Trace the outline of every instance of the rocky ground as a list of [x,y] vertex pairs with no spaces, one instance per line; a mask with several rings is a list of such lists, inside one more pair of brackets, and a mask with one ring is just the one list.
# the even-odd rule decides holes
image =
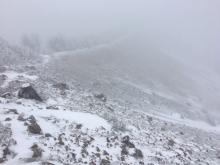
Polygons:
[[88,164],[93,165],[97,164],[106,165],[111,164],[120,165],[135,164],[158,165],[171,165],[169,164],[182,165],[198,164],[205,165],[216,165],[220,164],[220,132],[218,127],[213,127],[201,122],[182,120],[177,120],[129,108],[119,101],[108,98],[104,93],[93,93],[84,89],[78,84],[69,84],[44,72],[49,56],[39,56],[38,63],[34,65],[28,62],[21,65],[0,65],[0,163],[6,165],[17,165],[22,164],[39,165],[59,165]]

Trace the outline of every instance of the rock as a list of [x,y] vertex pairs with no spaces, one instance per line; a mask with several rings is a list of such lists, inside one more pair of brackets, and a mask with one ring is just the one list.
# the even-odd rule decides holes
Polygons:
[[121,155],[128,155],[129,153],[125,145],[122,146]]
[[109,154],[105,149],[103,152],[103,155],[109,155]]
[[92,160],[89,164],[90,165],[96,165],[96,162],[95,164]]
[[25,116],[24,113],[22,113],[18,116],[17,120],[21,121],[25,121],[27,120],[23,117]]
[[37,134],[41,134],[41,130],[40,126],[36,123],[28,125],[28,130],[30,133]]
[[59,108],[57,106],[53,105],[49,106],[47,106],[46,109],[50,109],[59,110]]
[[76,127],[76,129],[81,129],[82,128],[82,124],[77,124]]
[[40,127],[37,123],[35,118],[32,116],[31,115],[28,119],[30,122],[30,124],[28,124],[28,131],[33,134],[41,134],[42,131]]
[[15,109],[10,109],[6,112],[9,113],[18,114],[17,110]]
[[151,116],[147,116],[147,119],[150,124],[152,123],[153,119]]
[[18,97],[20,98],[29,99],[33,99],[38,101],[42,101],[40,102],[44,101],[42,99],[35,90],[30,84],[28,84],[26,85],[21,88],[20,89],[18,93]]
[[7,121],[11,121],[12,119],[8,117],[4,120]]
[[6,161],[5,158],[0,158],[0,163],[4,163]]
[[38,158],[42,157],[42,152],[44,151],[40,148],[39,147],[37,144],[34,144],[31,148],[31,149],[33,152],[32,158]]
[[37,122],[36,118],[32,115],[30,115],[27,120],[31,122],[29,123],[36,123]]
[[0,163],[4,163],[7,159],[6,159],[8,154],[9,156],[11,153],[11,152],[7,146],[2,150],[2,157],[0,157]]
[[107,100],[107,98],[104,94],[100,93],[101,94],[95,94],[94,97],[104,102],[108,101]]
[[55,165],[55,164],[48,162],[42,162],[41,165]]
[[64,143],[62,139],[62,135],[61,133],[58,137],[58,142],[59,140],[58,144],[63,145],[64,145]]
[[130,137],[129,136],[125,136],[124,138],[123,136],[122,142],[126,147],[131,148],[135,148],[135,145],[134,144],[130,142]]
[[135,151],[133,155],[132,156],[137,159],[142,159],[143,158],[143,154],[141,150],[137,149],[135,149]]
[[53,136],[49,133],[45,133],[45,137],[51,137]]
[[7,158],[6,157],[6,156],[11,154],[11,153],[8,147],[6,147],[3,151],[3,157]]
[[100,165],[110,165],[110,161],[105,159],[102,159],[100,163]]
[[173,147],[175,143],[176,142],[172,139],[171,138],[168,142],[168,145]]
[[0,96],[3,98],[7,98],[8,99],[12,97],[12,94],[9,92],[5,92],[7,93],[4,93]]
[[67,84],[63,83],[57,83],[53,85],[53,87],[61,90],[69,90],[69,86]]
[[23,103],[20,101],[16,101],[16,104],[21,105]]

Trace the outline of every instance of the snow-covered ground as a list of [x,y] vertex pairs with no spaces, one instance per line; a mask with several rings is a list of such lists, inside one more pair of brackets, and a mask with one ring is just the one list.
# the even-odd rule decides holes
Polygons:
[[[39,56],[41,63],[17,65],[12,67],[8,66],[0,72],[0,116],[0,163],[7,165],[18,165],[22,164],[39,165],[55,165],[90,164],[88,165],[100,164],[104,165],[111,164],[115,165],[122,164],[143,164],[152,165],[183,164],[220,165],[220,125],[211,125],[204,120],[193,120],[179,113],[180,109],[174,111],[169,109],[169,106],[163,106],[164,103],[174,104],[177,109],[178,107],[185,108],[180,104],[175,104],[183,98],[162,91],[144,87],[127,79],[116,77],[115,82],[107,79],[99,79],[99,80],[110,84],[108,91],[119,88],[130,90],[129,94],[139,94],[137,100],[144,102],[148,104],[134,105],[129,102],[126,103],[116,97],[111,97],[108,92],[90,90],[86,88],[76,80],[71,81],[74,76],[69,76],[74,73],[66,69],[67,74],[62,78],[63,72],[59,72],[62,61],[59,65],[50,67],[60,61],[59,56],[43,55]],[[39,95],[43,98],[43,102],[19,98],[18,93],[22,86],[27,83],[31,84]],[[191,108],[193,107],[195,112],[199,111],[201,104],[194,98],[187,98]],[[113,71],[107,69],[103,71]]]

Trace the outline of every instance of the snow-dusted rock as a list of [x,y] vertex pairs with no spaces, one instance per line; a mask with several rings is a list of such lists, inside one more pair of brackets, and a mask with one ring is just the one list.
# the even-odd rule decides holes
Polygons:
[[19,98],[32,99],[39,101],[43,101],[42,99],[38,94],[34,88],[29,84],[26,85],[21,87],[19,91],[18,92],[18,96]]

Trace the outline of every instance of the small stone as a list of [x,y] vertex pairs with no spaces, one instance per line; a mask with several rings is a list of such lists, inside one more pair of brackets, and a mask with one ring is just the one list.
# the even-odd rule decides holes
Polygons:
[[110,165],[110,161],[105,159],[102,159],[100,163],[100,165]]
[[42,131],[40,127],[35,120],[35,122],[32,121],[29,125],[28,123],[28,130],[30,133],[37,134],[41,134]]
[[49,133],[45,133],[45,137],[51,137],[53,136]]
[[9,113],[18,114],[17,110],[15,109],[10,109],[6,112]]
[[124,143],[125,146],[131,148],[135,148],[135,145],[134,144],[130,142],[130,137],[129,136],[125,136],[124,138],[123,136],[122,143]]
[[175,143],[176,142],[172,139],[171,138],[168,142],[168,145],[173,147]]
[[53,87],[61,90],[69,90],[69,86],[67,84],[63,83],[56,83],[58,84],[54,84]]
[[31,122],[29,123],[36,123],[37,122],[36,118],[32,115],[30,116],[29,116],[27,120]]
[[103,155],[109,155],[109,153],[108,152],[104,150],[103,153]]
[[4,93],[0,96],[3,98],[5,98],[10,99],[12,96],[13,95],[9,92],[5,92],[7,93]]
[[27,120],[23,117],[25,116],[24,113],[22,113],[18,116],[17,120],[21,121],[25,121]]
[[143,158],[143,154],[141,150],[137,149],[135,149],[135,153],[133,155],[134,158],[138,159],[142,159]]
[[60,109],[56,106],[52,105],[51,106],[47,106],[46,109],[49,109],[58,110]]
[[124,146],[122,146],[121,155],[128,155],[129,153],[126,147]]
[[42,162],[41,165],[55,165],[55,164],[48,162]]
[[94,97],[104,102],[108,101],[107,100],[107,98],[104,94],[100,93],[101,94],[95,94]]
[[37,144],[34,144],[31,148],[31,149],[33,152],[32,158],[38,158],[42,157],[42,152],[44,151],[40,148],[39,147]]
[[76,129],[81,129],[82,128],[82,124],[77,124],[76,127]]
[[62,135],[60,134],[58,138],[58,142],[59,141],[58,143],[61,145],[64,145],[64,143],[62,139]]
[[7,121],[11,121],[12,119],[8,117],[4,120]]

